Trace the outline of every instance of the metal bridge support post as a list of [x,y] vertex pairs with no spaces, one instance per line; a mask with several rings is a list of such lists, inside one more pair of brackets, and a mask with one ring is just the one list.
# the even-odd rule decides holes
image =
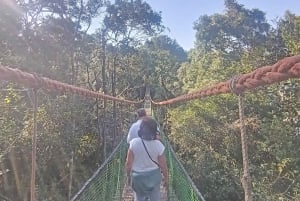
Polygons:
[[241,140],[242,149],[243,165],[243,175],[241,179],[242,185],[244,189],[245,197],[245,201],[253,201],[252,190],[251,182],[251,178],[249,168],[248,149],[247,142],[247,138],[245,125],[244,118],[244,103],[243,94],[238,94],[239,106],[239,116],[240,120]]
[[33,91],[34,95],[33,100],[33,110],[34,108],[33,115],[33,127],[32,144],[32,159],[31,176],[31,201],[35,201],[36,199],[35,187],[36,169],[36,155],[37,143],[36,145],[37,139],[37,89],[34,89]]
[[146,114],[150,116],[154,115],[152,114],[151,101],[150,92],[149,88],[146,88],[145,96],[144,101],[144,109],[146,110]]

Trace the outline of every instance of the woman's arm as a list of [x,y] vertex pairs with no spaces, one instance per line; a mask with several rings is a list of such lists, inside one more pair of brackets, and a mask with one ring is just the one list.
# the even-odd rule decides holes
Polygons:
[[158,158],[159,165],[161,169],[163,176],[163,178],[164,186],[167,187],[169,183],[168,170],[168,169],[165,156],[163,153],[160,157],[159,155]]
[[132,150],[128,149],[126,160],[125,164],[126,168],[126,170],[128,182],[130,185],[131,179],[130,181],[131,175],[130,175],[131,173],[132,166],[133,160],[133,154]]

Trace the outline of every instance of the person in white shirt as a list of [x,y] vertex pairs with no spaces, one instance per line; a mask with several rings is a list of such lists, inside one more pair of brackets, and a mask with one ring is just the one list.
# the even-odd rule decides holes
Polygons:
[[146,110],[143,108],[141,108],[137,110],[135,116],[136,114],[137,121],[131,125],[131,126],[128,132],[127,138],[127,142],[129,145],[129,142],[133,139],[138,137],[138,131],[140,127],[141,121],[142,123],[142,118],[146,116],[147,114],[146,115]]
[[130,141],[126,161],[126,169],[128,181],[128,184],[130,184],[134,192],[134,201],[143,201],[147,198],[151,201],[160,201],[160,184],[162,179],[166,188],[168,185],[168,170],[166,160],[164,153],[165,147],[160,140],[157,139],[157,122],[153,118],[149,117],[143,117],[140,126],[138,133],[139,137],[135,138]]

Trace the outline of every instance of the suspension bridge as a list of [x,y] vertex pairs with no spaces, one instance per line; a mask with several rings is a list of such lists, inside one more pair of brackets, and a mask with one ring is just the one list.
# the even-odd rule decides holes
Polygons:
[[[246,201],[253,200],[251,193],[251,182],[249,172],[249,165],[247,159],[247,146],[245,138],[245,131],[243,128],[243,97],[240,95],[249,90],[257,89],[259,87],[273,84],[293,78],[300,78],[300,55],[287,57],[270,66],[266,66],[258,68],[252,72],[235,76],[231,79],[200,90],[160,102],[156,102],[147,94],[143,104],[149,113],[153,113],[151,107],[158,107],[178,103],[182,103],[196,99],[200,99],[211,96],[228,93],[233,93],[239,97],[239,104],[241,127],[241,132],[243,163],[243,173],[242,182]],[[71,201],[116,201],[114,200],[126,201],[133,200],[132,191],[126,184],[125,170],[125,158],[128,146],[124,137],[112,152],[102,164],[71,198]],[[101,99],[132,105],[142,103],[139,101],[128,100],[111,96],[75,86],[54,80],[35,74],[28,73],[15,68],[0,65],[0,80],[3,81],[15,82],[26,87],[34,89],[35,93],[39,90],[45,89],[51,91],[75,94],[86,97]],[[166,135],[162,134],[162,140],[166,147],[166,155],[169,171],[169,186],[165,188],[161,187],[162,200],[179,201],[204,201],[205,199],[201,193],[201,189],[197,188],[180,162],[167,139]],[[31,201],[36,201],[35,191],[36,151],[37,120],[34,115],[34,129],[32,151]],[[34,109],[36,114],[37,105],[35,105]]]

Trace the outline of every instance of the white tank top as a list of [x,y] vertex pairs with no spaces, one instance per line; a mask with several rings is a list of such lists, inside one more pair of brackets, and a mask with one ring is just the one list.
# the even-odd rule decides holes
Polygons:
[[[142,138],[136,138],[130,141],[129,149],[132,150],[133,154],[133,159],[132,170],[140,172],[144,172],[156,169],[158,168],[158,165],[153,162],[149,157],[142,142]],[[149,140],[144,140],[145,145],[152,159],[158,163],[158,156],[161,156],[163,153],[165,148],[161,141],[157,140],[153,140],[147,141]]]

